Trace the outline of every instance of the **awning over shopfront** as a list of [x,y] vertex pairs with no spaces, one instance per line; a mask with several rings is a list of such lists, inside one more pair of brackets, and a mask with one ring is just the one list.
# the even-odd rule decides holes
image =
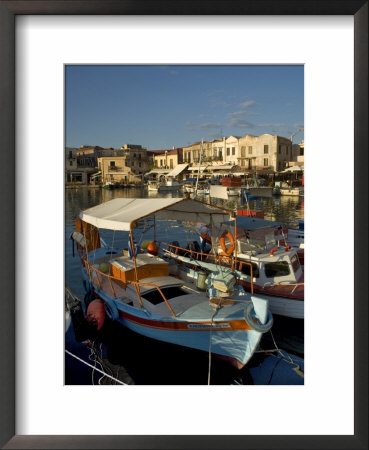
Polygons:
[[168,173],[168,176],[170,176],[174,177],[178,175],[184,171],[188,166],[188,163],[184,163],[186,164],[178,164],[173,170]]
[[198,171],[202,172],[208,169],[210,167],[205,165],[203,166],[192,166],[188,168],[188,170],[194,172],[198,172]]
[[209,170],[214,171],[231,171],[234,166],[230,165],[215,165],[213,166],[208,166]]
[[168,174],[171,170],[172,169],[154,169],[149,172],[145,174],[145,176],[152,175],[164,175]]

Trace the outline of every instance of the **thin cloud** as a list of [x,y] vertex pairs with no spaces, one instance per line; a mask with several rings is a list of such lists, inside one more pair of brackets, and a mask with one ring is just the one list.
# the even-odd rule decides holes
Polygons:
[[255,101],[253,100],[250,100],[246,101],[240,104],[240,107],[243,108],[249,108],[251,106],[255,105]]
[[238,111],[228,114],[229,122],[229,126],[232,127],[246,127],[253,128],[255,124],[253,124],[247,120],[246,121],[246,116],[249,115],[246,111]]
[[204,129],[211,129],[220,128],[221,126],[221,124],[217,123],[203,123],[205,124],[201,124],[200,123],[199,128]]
[[254,124],[244,119],[240,118],[233,118],[232,120],[231,118],[229,125],[230,127],[241,128],[247,127],[248,128],[254,128]]

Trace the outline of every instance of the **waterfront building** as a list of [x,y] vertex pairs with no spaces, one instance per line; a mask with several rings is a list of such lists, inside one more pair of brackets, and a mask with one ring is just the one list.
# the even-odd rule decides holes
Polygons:
[[246,135],[239,138],[238,140],[239,150],[237,159],[242,171],[253,171],[253,170],[265,172],[278,172],[284,170],[292,159],[292,143],[290,139],[283,137],[266,133],[259,136]]
[[98,171],[97,164],[98,155],[109,154],[113,153],[113,149],[103,149],[102,147],[94,146],[85,146],[85,145],[78,148],[74,148],[66,147],[65,152],[65,177],[66,183],[79,184],[89,184],[93,179],[93,178]]
[[238,136],[229,136],[225,141],[225,153],[223,157],[223,162],[225,163],[229,163],[235,166],[238,162],[239,148],[239,141],[240,137]]
[[198,164],[200,156],[201,146],[201,141],[197,142],[193,144],[185,147],[183,147],[183,160],[189,164],[193,163]]
[[217,140],[213,140],[211,143],[211,150],[212,156],[211,161],[213,164],[223,162],[223,158],[225,154],[226,145],[225,143],[226,139],[225,137]]
[[183,163],[183,148],[174,148],[174,146],[172,150],[152,150],[147,152],[152,158],[153,163],[153,167],[159,169],[173,169],[179,164]]
[[299,165],[303,165],[304,163],[304,141],[302,141],[298,144],[293,144],[292,149],[292,161],[297,163]]
[[123,156],[126,157],[125,166],[131,168],[130,172],[135,175],[142,178],[143,174],[152,168],[152,162],[151,158],[147,155],[147,148],[140,145],[134,144],[126,144],[120,147],[120,149],[116,153],[117,156]]
[[98,166],[100,175],[100,179],[102,183],[110,182],[124,185],[133,183],[138,184],[142,182],[142,177],[134,173],[129,165],[129,159],[125,156],[111,156],[107,157],[103,156],[105,157],[98,158]]

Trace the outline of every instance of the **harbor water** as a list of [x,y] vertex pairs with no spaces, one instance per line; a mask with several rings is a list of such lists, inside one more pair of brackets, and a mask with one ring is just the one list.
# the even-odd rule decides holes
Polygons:
[[[261,342],[261,351],[255,355],[245,368],[237,370],[226,363],[202,352],[144,338],[108,320],[100,332],[93,335],[85,329],[82,308],[76,303],[71,315],[71,324],[66,331],[65,340],[65,384],[76,385],[107,384],[188,385],[217,384],[303,384],[302,372],[304,352],[304,324],[302,319],[291,319],[275,315],[273,329],[264,335]],[[129,188],[109,190],[93,187],[68,187],[65,192],[65,284],[76,297],[82,300],[85,295],[80,260],[73,250],[70,236],[74,229],[74,221],[80,211],[118,197],[132,198],[161,197],[183,197],[183,192],[161,194],[156,192],[150,192],[145,188]],[[274,196],[251,198],[249,203],[251,209],[264,210],[264,219],[282,222],[290,228],[298,228],[298,221],[304,218],[304,197]],[[177,226],[171,226],[157,231],[157,239],[182,241],[184,230]],[[233,197],[229,200],[211,199],[211,203],[231,209],[245,209],[240,197]],[[124,235],[121,242],[113,235],[108,233],[102,237],[109,243],[123,247],[127,247]],[[205,202],[210,200],[204,196]]]

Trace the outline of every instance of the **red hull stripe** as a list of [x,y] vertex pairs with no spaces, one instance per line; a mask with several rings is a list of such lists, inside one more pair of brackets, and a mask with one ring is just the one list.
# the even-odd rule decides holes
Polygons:
[[193,331],[207,331],[211,328],[216,331],[252,330],[251,329],[244,320],[237,320],[218,322],[213,322],[213,326],[211,321],[201,322],[188,322],[166,321],[151,320],[134,316],[125,312],[119,311],[119,316],[120,318],[142,326],[158,329],[168,330]]
[[[269,287],[262,288],[255,284],[254,283],[253,288],[254,292],[273,296],[280,296],[293,299],[300,300],[304,300],[304,286],[299,286],[295,287],[293,284],[292,286],[286,285],[277,285]],[[251,283],[242,279],[238,278],[237,283],[245,288],[245,290],[250,291],[251,289]],[[294,292],[291,291],[295,288]]]

